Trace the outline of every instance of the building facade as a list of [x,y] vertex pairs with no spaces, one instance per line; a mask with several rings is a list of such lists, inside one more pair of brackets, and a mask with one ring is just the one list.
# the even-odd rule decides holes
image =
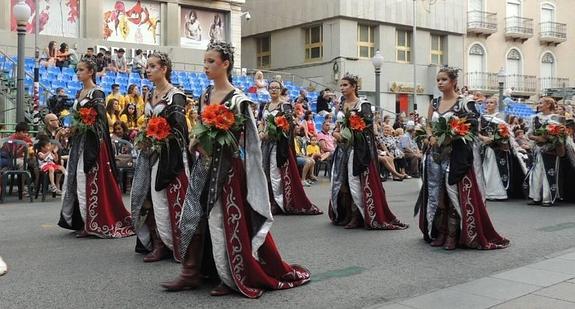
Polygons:
[[560,89],[570,87],[570,81],[575,80],[572,52],[575,45],[568,38],[575,33],[575,23],[569,23],[570,15],[575,9],[575,1],[569,0],[467,0],[467,34],[465,38],[465,83],[471,91],[480,91],[492,94],[498,91],[498,72],[502,69],[505,74],[505,88],[513,89],[512,96],[534,99],[546,93],[549,88]]
[[[166,52],[171,56],[177,70],[201,70],[206,46],[212,37],[232,42],[236,48],[236,67],[241,67],[241,30],[242,6],[246,0],[127,0],[123,1],[111,0],[83,0],[55,1],[39,0],[38,14],[41,22],[39,34],[37,40],[39,49],[43,51],[53,39],[58,45],[64,41],[71,47],[77,46],[78,52],[82,53],[89,47],[108,49],[125,48],[129,60],[136,49],[147,51],[158,50]],[[19,0],[0,0],[0,50],[9,55],[17,55],[17,35],[15,31],[15,22],[12,18],[12,6]],[[34,56],[35,42],[33,31],[35,23],[32,17],[27,27],[29,32],[26,38],[26,56]],[[35,14],[35,0],[25,0],[32,8],[32,14]]]
[[[438,68],[443,65],[463,67],[463,54],[465,27],[465,4],[458,0],[428,1],[394,0],[293,0],[289,1],[275,0],[247,0],[245,8],[251,15],[251,20],[242,21],[243,67],[255,67],[268,70],[289,72],[310,79],[327,87],[337,88],[338,79],[348,71],[361,77],[361,92],[369,97],[373,103],[375,96],[375,74],[371,60],[376,50],[380,50],[384,58],[381,74],[381,107],[392,113],[416,110],[425,113],[431,97],[436,93],[435,78]],[[415,48],[413,44],[413,6],[415,2],[417,25]],[[416,70],[417,81],[415,86],[417,95],[415,105],[413,101],[414,66]]]

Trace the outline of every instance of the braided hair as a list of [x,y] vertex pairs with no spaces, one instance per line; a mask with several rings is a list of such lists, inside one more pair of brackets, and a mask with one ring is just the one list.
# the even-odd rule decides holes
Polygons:
[[227,68],[227,72],[228,80],[232,83],[232,73],[234,62],[234,55],[235,49],[232,44],[227,42],[214,40],[212,39],[208,45],[207,50],[208,51],[212,50],[217,51],[220,55],[222,61],[229,61],[229,67]]
[[453,81],[455,81],[455,83],[454,90],[457,91],[457,82],[459,77],[459,73],[461,70],[461,69],[454,67],[445,66],[440,69],[439,68],[438,75],[439,73],[443,73],[447,74],[448,78]]
[[167,53],[157,51],[148,57],[150,58],[154,57],[158,59],[159,61],[160,66],[162,66],[166,67],[166,70],[165,77],[170,84],[171,82],[172,62]]
[[93,74],[92,75],[92,80],[95,84],[96,82],[96,78],[97,66],[96,62],[89,58],[83,58],[80,62],[79,60],[79,64],[82,64],[86,66],[88,70],[91,70]]

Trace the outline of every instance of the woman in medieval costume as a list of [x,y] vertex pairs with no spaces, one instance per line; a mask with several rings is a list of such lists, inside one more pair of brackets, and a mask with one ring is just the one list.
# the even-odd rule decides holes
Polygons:
[[[261,189],[267,186],[262,164],[261,145],[255,120],[250,108],[251,101],[230,83],[233,64],[233,47],[228,43],[211,41],[204,58],[204,69],[208,78],[214,81],[214,86],[207,89],[200,101],[199,110],[202,122],[196,125],[199,129],[211,123],[219,126],[231,119],[237,124],[227,131],[234,137],[223,144],[195,130],[197,139],[202,142],[195,148],[201,153],[193,167],[181,221],[183,258],[181,275],[175,281],[163,283],[162,287],[172,291],[197,288],[201,284],[204,247],[209,250],[211,242],[212,254],[209,259],[213,261],[221,283],[209,293],[215,297],[236,291],[250,298],[257,298],[266,290],[286,289],[306,284],[310,279],[310,272],[303,267],[289,264],[283,261],[269,231],[273,222],[268,192]],[[238,146],[241,138],[245,147],[244,162],[240,158]],[[216,115],[213,111],[221,113]]]
[[315,205],[310,202],[303,188],[296,161],[295,153],[292,145],[294,124],[291,104],[281,101],[281,90],[283,86],[280,81],[273,81],[267,86],[272,100],[264,107],[262,123],[260,127],[260,137],[262,141],[263,166],[266,174],[273,214],[317,215],[322,213]]
[[86,237],[91,235],[103,238],[119,238],[133,235],[130,215],[124,206],[120,189],[116,179],[117,171],[109,131],[104,101],[105,95],[103,91],[95,85],[96,65],[92,60],[82,60],[77,67],[77,77],[84,84],[73,107],[77,121],[70,137],[70,154],[67,166],[67,174],[64,181],[61,216],[58,225],[64,228],[77,231],[77,237]]
[[552,206],[561,195],[559,181],[561,172],[560,167],[561,157],[565,156],[565,143],[555,142],[549,134],[543,131],[552,126],[563,126],[564,118],[555,113],[556,107],[556,103],[554,99],[549,97],[544,97],[539,100],[538,105],[539,113],[534,116],[528,132],[528,137],[535,142],[535,146],[533,150],[533,164],[529,174],[529,197],[532,201],[528,204],[546,206]]
[[377,164],[378,160],[373,131],[373,116],[371,104],[358,98],[358,77],[347,74],[340,80],[340,89],[344,97],[337,115],[337,125],[333,134],[338,144],[334,153],[331,177],[331,195],[329,207],[329,215],[333,224],[342,225],[349,229],[363,227],[367,229],[385,229],[393,230],[406,229],[408,225],[400,222],[391,211],[388,205]]
[[497,111],[498,101],[497,97],[492,96],[485,101],[486,112],[480,117],[478,137],[482,143],[482,169],[485,182],[485,197],[489,200],[505,200],[509,198],[522,197],[523,187],[523,181],[527,172],[527,168],[524,158],[528,157],[523,149],[519,147],[515,140],[510,126],[505,122],[503,113]]
[[134,177],[131,192],[131,205],[134,228],[137,235],[136,252],[147,253],[144,258],[144,262],[155,262],[171,256],[177,261],[181,260],[179,220],[188,184],[188,177],[189,169],[188,162],[189,156],[186,150],[188,143],[188,131],[184,109],[186,102],[186,96],[177,88],[170,84],[169,79],[172,69],[171,61],[166,54],[157,52],[149,57],[146,70],[147,76],[154,84],[155,88],[145,106],[146,125],[140,136],[136,138],[136,146],[141,150],[135,165]]
[[[419,213],[419,226],[426,241],[430,242],[431,246],[442,246],[447,250],[452,250],[459,246],[478,249],[495,249],[504,248],[509,245],[509,241],[498,234],[493,227],[486,208],[484,196],[484,183],[481,171],[481,163],[479,151],[479,144],[473,136],[470,140],[446,138],[437,134],[428,137],[428,145],[424,156],[423,183],[416,206],[415,214]],[[442,96],[433,100],[429,108],[428,117],[430,126],[435,126],[439,123],[446,123],[450,126],[452,120],[458,120],[464,121],[462,132],[466,129],[472,133],[477,132],[477,121],[479,114],[475,108],[475,102],[466,100],[458,96],[455,89],[458,77],[458,70],[446,67],[441,69],[437,75],[437,84]]]

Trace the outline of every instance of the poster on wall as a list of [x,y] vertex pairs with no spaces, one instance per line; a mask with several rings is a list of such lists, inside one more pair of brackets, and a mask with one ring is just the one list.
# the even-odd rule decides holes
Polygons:
[[132,43],[158,45],[160,41],[160,6],[159,2],[141,1],[127,1],[103,0],[103,6],[104,10],[103,17],[103,36],[105,40]]
[[[26,4],[31,8],[31,16],[27,24],[27,33],[35,33],[35,18],[39,15],[39,34],[77,38],[79,33],[79,0],[63,0],[59,1],[51,0],[39,0],[37,9],[34,0],[25,0]],[[13,10],[11,10],[11,31],[17,31],[17,23],[13,15]],[[18,0],[11,0],[11,8],[20,1]]]
[[206,48],[210,40],[213,39],[222,41],[226,40],[225,14],[220,12],[199,9],[188,7],[181,7],[181,25],[180,34],[181,32],[180,45],[184,47],[202,49]]

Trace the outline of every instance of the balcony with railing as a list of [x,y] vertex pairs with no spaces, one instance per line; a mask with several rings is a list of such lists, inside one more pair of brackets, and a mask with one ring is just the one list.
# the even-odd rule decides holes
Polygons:
[[488,12],[474,10],[472,11],[468,11],[467,16],[467,32],[482,35],[489,35],[497,31],[497,14]]
[[505,36],[510,39],[527,40],[533,36],[533,19],[529,18],[525,18],[516,16],[508,17],[507,16],[506,21]]
[[548,44],[559,44],[567,40],[567,32],[566,34],[567,29],[566,24],[562,23],[550,22],[541,22],[540,25],[540,32],[539,36],[540,42]]
[[536,94],[537,88],[537,77],[535,76],[515,74],[511,74],[506,76],[505,88],[511,88],[514,94],[521,95],[532,95]]
[[540,93],[544,93],[549,89],[553,89],[569,87],[569,79],[567,78],[548,77],[544,78],[539,78],[539,87],[540,85],[539,91]]
[[465,74],[465,84],[471,92],[480,91],[486,94],[492,94],[498,92],[498,81],[496,73],[482,72],[469,72]]

